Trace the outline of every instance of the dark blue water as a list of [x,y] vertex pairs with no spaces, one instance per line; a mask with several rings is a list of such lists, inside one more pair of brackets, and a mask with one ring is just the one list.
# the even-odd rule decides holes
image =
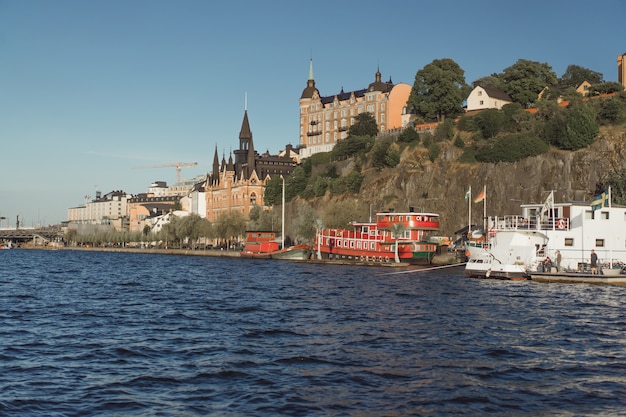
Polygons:
[[390,275],[391,269],[303,264],[280,261],[85,252],[12,250],[0,252],[0,416],[289,416],[597,416],[626,415],[626,287],[548,284],[467,279],[456,270]]

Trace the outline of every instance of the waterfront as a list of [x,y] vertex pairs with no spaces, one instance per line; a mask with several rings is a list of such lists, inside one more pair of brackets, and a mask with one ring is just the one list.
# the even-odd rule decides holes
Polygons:
[[626,287],[548,284],[463,278],[463,268],[399,274],[390,269],[196,256],[67,251],[12,250],[0,252],[0,330],[3,377],[0,383],[0,415],[93,416],[248,416],[252,415],[335,416],[456,416],[460,415],[553,416],[626,415],[626,341],[623,337],[626,319],[623,309]]

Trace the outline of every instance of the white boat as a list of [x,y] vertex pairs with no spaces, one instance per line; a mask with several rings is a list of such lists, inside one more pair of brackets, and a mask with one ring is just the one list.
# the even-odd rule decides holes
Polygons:
[[548,237],[539,231],[526,229],[519,230],[508,228],[505,223],[499,221],[496,217],[491,224],[487,236],[470,241],[466,245],[468,259],[465,269],[465,276],[469,277],[516,280],[528,279],[530,270],[541,270],[545,257],[545,250],[548,243]]
[[[619,274],[626,265],[626,207],[622,206],[601,207],[595,210],[587,203],[572,202],[555,204],[551,198],[549,203],[521,204],[522,214],[487,218],[487,238],[482,242],[485,247],[479,248],[479,242],[469,242],[467,246],[469,258],[466,268],[466,276],[478,276],[484,271],[483,277],[501,277],[508,278],[520,276],[524,268],[527,273],[532,272],[543,272],[542,260],[548,257],[552,260],[552,265],[562,273],[591,273],[590,264],[591,249],[597,252],[601,275]],[[560,266],[556,262],[558,250],[561,254]]]
[[522,218],[528,219],[530,228],[544,232],[550,240],[545,254],[555,261],[557,250],[561,253],[560,271],[567,272],[590,272],[590,257],[592,249],[597,253],[600,269],[607,275],[612,272],[607,269],[614,269],[621,270],[626,263],[626,207],[620,206],[602,207],[594,211],[588,203],[555,203],[550,207],[548,216],[541,217],[542,204],[522,204]]

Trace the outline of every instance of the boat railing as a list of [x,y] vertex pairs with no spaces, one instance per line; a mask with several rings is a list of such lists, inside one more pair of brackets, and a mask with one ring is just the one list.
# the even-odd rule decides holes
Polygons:
[[525,217],[517,215],[509,215],[505,216],[498,216],[488,217],[489,232],[493,233],[496,230],[569,230],[571,225],[569,218],[552,218],[542,219],[539,217]]

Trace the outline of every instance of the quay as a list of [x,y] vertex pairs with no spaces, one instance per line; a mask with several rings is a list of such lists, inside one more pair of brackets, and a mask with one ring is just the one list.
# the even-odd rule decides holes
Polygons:
[[606,275],[575,273],[577,272],[569,273],[562,273],[534,272],[530,274],[530,280],[537,282],[552,283],[574,283],[597,284],[626,285],[626,275],[620,275],[610,276]]

